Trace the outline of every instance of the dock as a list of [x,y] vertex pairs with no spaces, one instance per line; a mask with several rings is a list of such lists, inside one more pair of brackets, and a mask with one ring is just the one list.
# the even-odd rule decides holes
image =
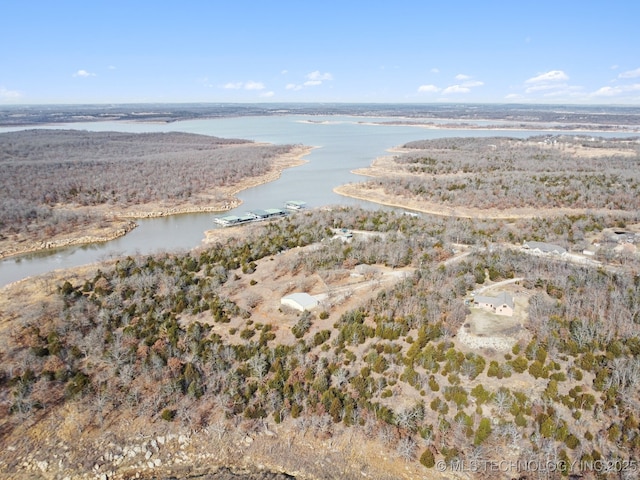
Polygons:
[[241,216],[231,215],[214,218],[214,223],[224,227],[240,225],[248,223],[264,221],[267,220],[286,216],[288,213],[286,210],[278,208],[271,208],[267,209],[258,209],[250,211]]

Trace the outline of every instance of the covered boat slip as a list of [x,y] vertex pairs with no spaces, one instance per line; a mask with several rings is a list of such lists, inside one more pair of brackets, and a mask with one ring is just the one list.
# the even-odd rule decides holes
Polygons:
[[243,215],[239,216],[232,215],[215,218],[214,222],[222,226],[229,226],[238,225],[246,223],[266,220],[287,215],[286,211],[282,209],[272,208],[263,210],[259,209],[250,211]]

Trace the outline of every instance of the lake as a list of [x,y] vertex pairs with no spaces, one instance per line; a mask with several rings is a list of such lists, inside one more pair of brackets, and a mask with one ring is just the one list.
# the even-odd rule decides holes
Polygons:
[[[157,132],[179,131],[228,138],[240,138],[277,144],[301,144],[317,147],[306,158],[307,164],[286,170],[278,180],[241,192],[238,197],[244,202],[237,209],[219,215],[240,214],[253,209],[280,208],[286,200],[303,200],[311,207],[330,205],[355,205],[367,208],[390,208],[334,194],[333,188],[344,183],[364,180],[366,178],[352,174],[351,170],[368,166],[378,157],[389,154],[388,149],[410,141],[442,137],[475,136],[507,136],[521,138],[541,134],[558,132],[536,131],[517,131],[433,129],[396,125],[373,125],[369,122],[397,121],[397,118],[334,116],[284,115],[282,116],[242,117],[184,121],[167,124],[151,123],[97,122],[37,127],[96,131]],[[212,213],[201,213],[137,220],[139,226],[125,236],[105,243],[71,247],[8,258],[0,262],[0,287],[29,276],[91,263],[119,256],[155,253],[165,251],[173,252],[189,250],[200,245],[204,237],[204,231],[214,228]],[[21,128],[0,128],[0,132],[13,131]],[[598,136],[617,136],[597,133]]]

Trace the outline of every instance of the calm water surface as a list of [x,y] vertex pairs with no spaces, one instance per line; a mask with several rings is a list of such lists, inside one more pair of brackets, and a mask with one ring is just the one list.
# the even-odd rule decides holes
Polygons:
[[[280,179],[242,192],[238,197],[244,202],[231,213],[241,214],[252,209],[280,208],[286,200],[305,200],[310,207],[329,205],[356,205],[368,208],[382,208],[374,204],[339,196],[332,191],[335,186],[365,179],[349,172],[354,169],[369,166],[375,158],[388,154],[387,149],[415,140],[443,137],[504,135],[519,138],[550,132],[514,131],[503,132],[476,130],[426,129],[408,126],[370,125],[368,121],[385,121],[394,119],[336,116],[271,116],[267,117],[246,117],[185,121],[167,124],[125,123],[121,122],[77,123],[41,128],[62,128],[95,131],[152,132],[180,131],[229,138],[240,138],[277,144],[302,144],[317,147],[306,158],[307,164],[284,171]],[[187,251],[201,244],[205,231],[214,228],[212,213],[178,215],[161,218],[136,220],[139,226],[124,237],[108,242],[25,255],[0,261],[0,287],[26,277],[55,270],[87,264],[118,256],[169,251]],[[12,128],[0,129],[0,132],[20,129]]]

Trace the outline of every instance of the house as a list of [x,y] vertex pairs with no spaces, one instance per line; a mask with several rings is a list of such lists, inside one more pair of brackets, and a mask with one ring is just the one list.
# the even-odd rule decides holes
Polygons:
[[474,299],[474,305],[497,315],[509,316],[513,315],[515,306],[513,298],[508,292],[503,292],[495,297],[481,296],[476,296]]
[[345,228],[341,228],[339,229],[334,229],[335,234],[333,238],[336,238],[346,243],[351,242],[353,238],[353,233],[349,230]]
[[560,246],[548,243],[542,242],[532,241],[523,243],[523,248],[532,251],[532,253],[541,254],[548,254],[563,255],[567,253],[566,249]]
[[318,306],[319,303],[317,299],[310,295],[306,293],[293,293],[288,295],[281,298],[281,304],[295,309],[301,311],[310,310]]

